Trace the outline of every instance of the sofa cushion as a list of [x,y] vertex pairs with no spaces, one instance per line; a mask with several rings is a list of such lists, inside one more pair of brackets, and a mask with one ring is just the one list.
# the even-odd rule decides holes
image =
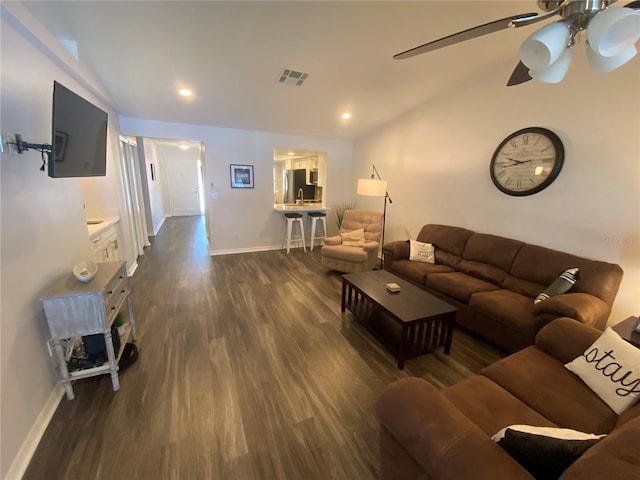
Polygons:
[[618,428],[626,423],[635,419],[640,418],[640,402],[639,402],[629,408],[622,414],[618,418],[616,424],[616,428]]
[[417,262],[406,260],[396,260],[392,263],[391,271],[424,287],[427,275],[434,273],[439,273],[454,272],[452,268],[445,265]]
[[364,231],[365,243],[372,241],[379,242],[382,230],[382,224],[383,214],[379,212],[368,211],[364,210],[346,210],[344,213],[342,222],[340,228],[340,232],[356,230],[362,228]]
[[502,283],[502,287],[509,290],[519,293],[532,298],[532,299],[538,296],[540,292],[544,290],[546,286],[533,282],[525,280],[515,277],[511,275],[507,275]]
[[627,408],[640,399],[640,350],[624,340],[611,328],[607,328],[603,334],[590,346],[586,349],[584,353],[565,365],[568,369],[577,375],[605,402],[618,414],[623,413]]
[[461,257],[451,253],[438,247],[434,245],[435,247],[435,255],[436,263],[445,265],[451,267],[455,269],[460,261]]
[[584,452],[606,436],[590,434],[570,429],[524,425],[512,425],[497,432],[492,438],[503,449],[537,479],[556,479]]
[[431,243],[439,249],[449,252],[458,257],[461,257],[469,237],[475,232],[459,227],[433,224],[428,224],[423,226],[416,239],[420,242],[427,243]]
[[363,249],[340,245],[332,246],[326,245],[322,247],[322,257],[334,258],[350,262],[368,262],[368,253]]
[[[505,389],[558,426],[588,433],[601,434],[611,432],[616,422],[618,416],[601,400],[576,376],[572,374],[558,361],[535,346],[530,346],[485,368],[481,373]],[[516,422],[536,425],[530,422]]]
[[506,390],[489,379],[481,375],[477,375],[441,390],[441,394],[461,412],[490,437],[502,428],[514,424],[521,423],[552,427],[556,425]]
[[524,242],[494,235],[478,233],[474,233],[467,242],[462,257],[466,259],[492,265],[505,272],[509,271],[514,260],[517,254],[524,244]]
[[507,275],[507,273],[499,268],[489,264],[465,259],[461,259],[457,265],[456,270],[466,273],[472,276],[494,284],[498,286],[500,285]]
[[482,314],[486,317],[493,319],[502,328],[509,330],[517,330],[528,337],[530,339],[529,344],[532,344],[539,327],[533,316],[534,305],[531,298],[525,296],[518,293],[503,289],[491,291],[475,293],[471,298],[469,306]]
[[640,448],[638,448],[638,442],[640,438],[640,416],[612,431],[608,436],[589,449],[563,473],[560,480],[627,480],[640,478]]
[[546,286],[551,284],[562,271],[575,267],[580,269],[581,279],[574,287],[572,291],[591,294],[611,305],[617,293],[623,273],[621,268],[617,265],[576,256],[566,253],[538,246],[526,244],[522,247],[516,257],[509,273],[515,277]]
[[[381,448],[387,448],[390,439],[401,445],[405,452],[419,464],[423,471],[416,473],[410,462],[388,456],[386,452],[381,452],[382,461],[391,460],[394,464],[399,463],[399,468],[391,470],[395,465],[381,465],[382,478],[410,478],[416,479],[436,478],[444,480],[457,480],[478,477],[478,471],[491,474],[492,480],[529,479],[525,471],[459,410],[442,396],[434,386],[420,378],[405,378],[397,381],[390,385],[381,396],[376,405],[376,413],[381,425]],[[394,453],[400,453],[397,448]],[[481,478],[487,478],[483,473]]]
[[567,363],[583,353],[585,349],[595,341],[600,336],[602,332],[589,326],[581,324],[574,319],[565,317],[561,317],[554,320],[543,327],[537,334],[535,340],[536,346],[563,364]]
[[449,296],[457,300],[467,303],[473,294],[477,292],[490,291],[500,288],[494,284],[484,281],[461,272],[452,272],[450,273],[435,273],[428,275],[426,283],[427,287]]

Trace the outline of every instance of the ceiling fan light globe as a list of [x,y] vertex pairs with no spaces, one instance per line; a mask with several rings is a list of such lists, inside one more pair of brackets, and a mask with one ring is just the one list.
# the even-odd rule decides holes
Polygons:
[[590,48],[587,49],[587,56],[588,62],[592,70],[596,74],[602,74],[610,72],[625,64],[637,54],[637,50],[635,46],[632,45],[618,55],[611,57],[605,57],[598,54],[594,49]]
[[550,66],[545,69],[537,70],[532,69],[528,72],[533,79],[546,83],[558,83],[563,80],[569,68],[572,57],[572,51],[570,48],[566,48],[558,60]]
[[570,31],[568,25],[563,22],[555,22],[544,27],[536,31],[525,40],[520,47],[519,51],[521,60],[530,70],[542,71],[554,64],[560,57],[566,49],[570,38]]
[[614,57],[620,54],[637,42],[640,37],[640,12],[630,8],[608,8],[596,14],[589,24],[587,31],[587,39],[589,44],[600,56],[607,57]]

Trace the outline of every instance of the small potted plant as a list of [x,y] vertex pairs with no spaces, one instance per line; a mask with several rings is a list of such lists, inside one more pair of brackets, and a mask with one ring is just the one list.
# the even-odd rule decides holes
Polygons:
[[345,210],[352,210],[356,208],[356,203],[353,201],[348,201],[342,203],[339,207],[335,208],[334,212],[335,212],[337,226],[339,231],[340,230]]
[[125,332],[126,315],[124,311],[120,311],[116,316],[114,320],[113,325],[117,327],[118,329],[118,333],[121,337]]

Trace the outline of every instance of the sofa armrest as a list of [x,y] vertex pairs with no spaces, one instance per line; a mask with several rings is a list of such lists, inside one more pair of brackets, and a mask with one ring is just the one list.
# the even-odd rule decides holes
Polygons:
[[342,238],[339,234],[334,236],[326,237],[324,240],[324,244],[330,246],[334,246],[341,245],[342,243]]
[[362,248],[366,251],[369,252],[375,251],[377,252],[379,248],[379,242],[373,241],[369,241],[364,244]]
[[394,259],[400,260],[401,259],[409,259],[410,251],[410,245],[408,241],[392,241],[384,244],[382,249],[384,253],[392,255]]
[[583,293],[568,293],[551,297],[534,305],[534,316],[542,316],[569,317],[596,328],[603,330],[606,324],[607,318],[610,311],[608,305],[603,301],[595,296]]
[[[376,407],[376,412],[382,428],[397,441],[427,474],[425,478],[432,478],[456,480],[466,478],[516,479],[531,478],[528,473],[450,402],[441,396],[435,388],[425,380],[417,378],[410,378],[397,381],[387,388],[378,401]],[[383,466],[382,471],[390,471]]]
[[542,328],[535,337],[535,345],[564,364],[568,363],[583,353],[603,332],[579,322],[572,318],[565,317],[554,320]]
[[410,245],[409,241],[392,241],[384,244],[382,248],[382,253],[384,265],[384,269],[390,270],[394,260],[408,260],[410,255]]

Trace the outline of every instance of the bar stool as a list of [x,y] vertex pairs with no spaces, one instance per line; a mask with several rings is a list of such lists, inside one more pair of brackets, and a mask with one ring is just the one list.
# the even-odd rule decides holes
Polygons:
[[[286,234],[284,238],[286,242],[286,246],[287,254],[289,254],[291,242],[292,238],[295,241],[302,240],[303,249],[306,253],[306,247],[304,237],[304,231],[302,219],[303,215],[299,213],[285,213],[284,215],[286,223],[285,226],[286,230]],[[293,224],[297,222],[299,226],[299,235],[292,237]]]
[[317,237],[319,239],[326,238],[327,231],[326,222],[326,212],[309,212],[308,215],[309,219],[311,222],[311,230],[310,249],[312,252],[315,243],[316,235],[316,229],[318,220],[322,220],[322,226],[323,230],[322,234]]

